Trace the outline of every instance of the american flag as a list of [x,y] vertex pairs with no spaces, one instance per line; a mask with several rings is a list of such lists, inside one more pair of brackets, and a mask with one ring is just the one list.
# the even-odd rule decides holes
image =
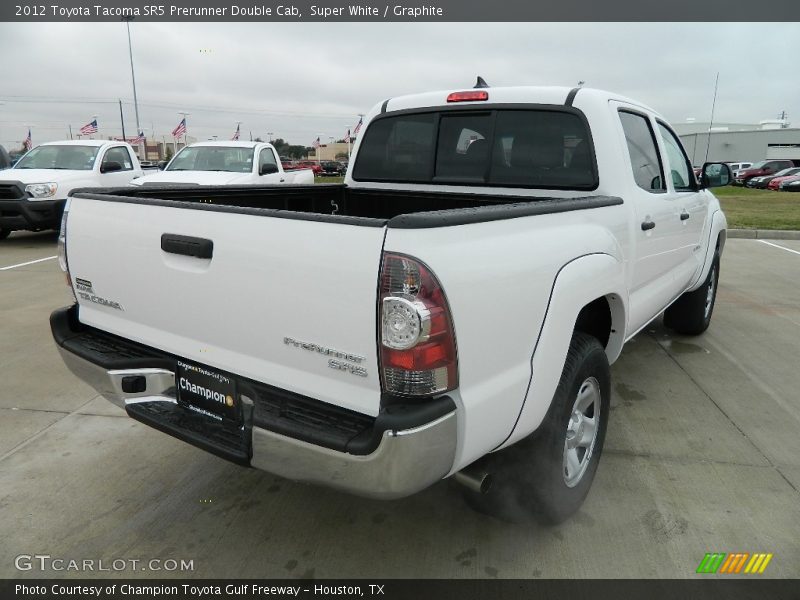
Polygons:
[[351,138],[351,134],[349,128],[344,138],[344,142],[346,143],[350,143]]
[[317,150],[320,146],[320,138],[319,137],[312,143],[312,147]]
[[141,144],[146,142],[146,138],[144,132],[140,131],[138,135],[133,141],[134,144]]
[[363,123],[363,117],[361,117],[359,121],[355,127],[352,135],[354,136],[358,135]]
[[32,137],[30,127],[26,138],[23,143],[26,150],[30,150],[32,147]]
[[79,133],[82,135],[87,135],[97,133],[98,129],[97,120],[95,119],[88,123],[81,128],[80,127]]
[[173,138],[179,138],[185,134],[187,129],[185,116],[180,123],[176,127],[172,132]]
[[237,124],[237,128],[232,138],[233,141],[238,141],[240,137],[240,126],[241,125]]

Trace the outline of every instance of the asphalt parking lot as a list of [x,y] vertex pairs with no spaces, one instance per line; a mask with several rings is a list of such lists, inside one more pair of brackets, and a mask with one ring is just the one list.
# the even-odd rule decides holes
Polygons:
[[800,577],[800,295],[800,241],[729,240],[725,251],[715,314],[709,332],[697,338],[675,337],[656,322],[630,342],[613,369],[612,413],[605,452],[587,503],[573,519],[557,527],[510,524],[471,512],[461,500],[458,489],[447,481],[411,498],[389,502],[371,501],[287,481],[268,474],[235,466],[131,420],[66,371],[49,334],[49,312],[68,303],[69,296],[56,260],[22,264],[56,255],[54,233],[16,233],[0,244],[0,364],[4,378],[0,391],[0,578],[93,576],[93,572],[17,571],[14,558],[20,554],[44,554],[67,559],[192,559],[192,573],[121,571],[120,576],[372,578],[408,577],[431,578],[691,577],[706,552],[773,552],[765,577]]

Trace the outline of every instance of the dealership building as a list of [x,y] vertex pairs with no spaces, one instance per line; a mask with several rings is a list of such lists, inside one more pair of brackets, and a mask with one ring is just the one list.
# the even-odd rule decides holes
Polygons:
[[708,156],[708,161],[731,162],[755,162],[766,159],[790,159],[800,161],[800,128],[792,128],[786,120],[768,120],[755,124],[715,123],[709,128],[709,124],[692,122],[674,124],[675,131],[679,136],[693,165],[701,166]]

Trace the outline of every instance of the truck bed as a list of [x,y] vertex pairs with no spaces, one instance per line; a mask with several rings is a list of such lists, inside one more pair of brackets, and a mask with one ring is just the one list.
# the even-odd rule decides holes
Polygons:
[[325,221],[364,226],[400,228],[424,228],[449,226],[602,207],[622,204],[622,198],[606,196],[584,196],[573,198],[538,197],[442,192],[417,192],[387,189],[355,189],[342,184],[319,184],[288,186],[179,186],[173,185],[77,190],[72,195],[91,199],[260,215],[278,218]]

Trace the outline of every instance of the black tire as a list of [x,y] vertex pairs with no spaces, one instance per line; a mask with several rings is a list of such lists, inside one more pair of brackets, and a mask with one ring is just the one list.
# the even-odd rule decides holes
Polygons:
[[5,229],[0,229],[0,240],[6,239],[11,233],[11,230]]
[[[535,433],[504,450],[488,455],[481,464],[492,476],[492,486],[485,495],[465,490],[466,502],[478,511],[506,520],[517,522],[533,519],[543,524],[553,524],[562,522],[578,511],[589,491],[601,456],[608,421],[610,402],[610,369],[604,349],[596,338],[581,332],[574,332],[562,374],[550,408],[541,426]],[[568,484],[564,465],[568,430],[579,393],[588,385],[595,386],[599,396],[593,406],[592,414],[596,422],[599,412],[599,425],[591,448],[584,451],[585,464],[578,479]]]
[[676,300],[664,313],[664,325],[678,333],[686,335],[699,335],[706,331],[710,323],[713,312],[717,292],[720,268],[720,256],[717,250],[709,273],[703,284],[694,291],[685,293]]

